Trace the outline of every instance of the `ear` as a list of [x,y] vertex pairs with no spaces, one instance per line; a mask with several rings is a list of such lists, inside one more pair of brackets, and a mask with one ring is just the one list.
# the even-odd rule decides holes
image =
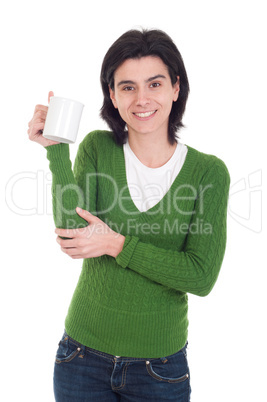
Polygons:
[[113,104],[116,109],[117,109],[117,103],[115,97],[115,91],[110,88],[112,87],[108,86],[109,87],[110,99],[111,99]]
[[174,92],[173,101],[176,102],[178,98],[180,90],[180,78],[181,77],[177,76],[177,80],[173,87],[174,88]]

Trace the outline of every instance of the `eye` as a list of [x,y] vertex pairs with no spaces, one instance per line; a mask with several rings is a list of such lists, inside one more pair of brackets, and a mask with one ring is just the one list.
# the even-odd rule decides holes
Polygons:
[[162,85],[158,82],[153,82],[155,83],[151,83],[150,87],[155,88],[161,87],[159,86]]
[[125,86],[123,89],[123,91],[130,91],[134,90],[134,87],[130,86]]

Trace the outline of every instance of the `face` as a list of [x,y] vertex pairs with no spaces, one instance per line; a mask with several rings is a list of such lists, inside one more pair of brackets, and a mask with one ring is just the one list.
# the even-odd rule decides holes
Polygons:
[[127,124],[129,136],[134,135],[156,134],[163,135],[167,138],[169,117],[172,107],[173,102],[177,101],[179,93],[179,77],[177,77],[177,81],[173,86],[167,67],[159,57],[148,56],[137,59],[129,59],[116,69],[114,76],[114,90],[110,90],[110,96],[115,108],[117,108],[122,118]]

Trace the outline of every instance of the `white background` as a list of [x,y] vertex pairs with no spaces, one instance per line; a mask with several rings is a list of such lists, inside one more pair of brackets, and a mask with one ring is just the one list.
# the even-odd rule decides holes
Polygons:
[[97,2],[60,0],[32,1],[8,1],[0,10],[1,50],[1,120],[1,251],[1,356],[2,378],[0,392],[1,401],[49,402],[54,400],[52,387],[53,365],[58,342],[63,332],[65,315],[79,275],[82,261],[73,260],[61,253],[55,239],[53,219],[51,213],[50,178],[45,149],[27,139],[27,124],[37,103],[47,104],[47,92],[52,89],[56,95],[77,99],[85,104],[77,143],[71,146],[72,161],[75,156],[78,144],[89,131],[106,127],[99,117],[102,97],[99,81],[99,73],[104,54],[115,39],[128,29],[139,27],[163,29],[173,38],[184,59],[190,82],[191,90],[184,122],[187,127],[180,133],[181,141],[201,151],[214,154],[224,160],[231,174],[231,188],[228,213],[228,238],[227,249],[218,282],[210,295],[204,298],[189,295],[189,357],[193,402],[246,402],[267,400],[266,381],[266,276],[265,271],[266,229],[263,206],[266,201],[266,106],[267,82],[266,41],[267,33],[264,1],[229,0],[219,1],[106,1]]

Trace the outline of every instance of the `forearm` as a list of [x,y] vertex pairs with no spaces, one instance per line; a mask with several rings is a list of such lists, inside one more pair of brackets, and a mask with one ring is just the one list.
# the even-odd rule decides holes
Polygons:
[[47,157],[49,161],[49,166],[52,173],[52,192],[53,214],[56,227],[61,228],[74,228],[87,226],[89,224],[77,214],[75,208],[78,206],[84,209],[85,205],[84,195],[83,192],[76,182],[72,169],[69,154],[69,146],[66,144],[60,144],[47,147]]
[[[230,178],[227,169],[220,163],[216,163],[209,171],[203,180],[203,190],[199,193],[195,204],[195,208],[182,249],[176,250],[172,248],[169,249],[161,248],[159,241],[154,244],[143,242],[136,236],[126,236],[125,242],[122,252],[117,256],[116,260],[121,267],[130,269],[162,285],[179,291],[186,292],[202,296],[207,295],[213,287],[219,274],[225,252],[226,242],[226,231],[227,209]],[[200,221],[210,230],[204,231],[199,230],[194,230]]]
[[125,245],[124,249],[117,257],[117,262],[124,268],[128,268],[162,285],[179,291],[186,292],[201,296],[206,296],[212,289],[218,277],[224,254],[226,238],[216,238],[220,247],[211,250],[211,247],[207,248],[206,254],[190,251],[176,251],[159,248],[153,245],[142,242],[137,238],[126,236]]

